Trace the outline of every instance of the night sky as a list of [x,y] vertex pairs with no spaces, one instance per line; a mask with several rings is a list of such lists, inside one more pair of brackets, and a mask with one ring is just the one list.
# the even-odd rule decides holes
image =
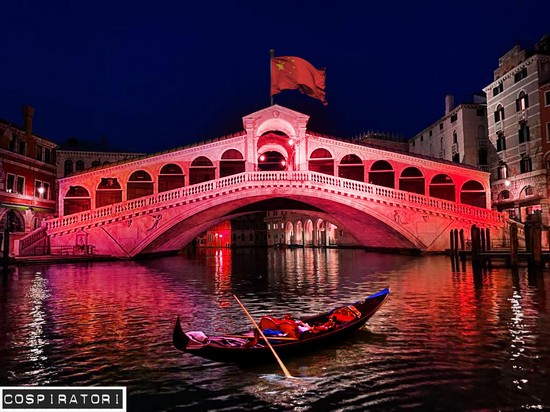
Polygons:
[[309,129],[332,136],[347,138],[369,130],[388,132],[409,138],[444,115],[445,94],[454,94],[456,104],[465,101],[491,82],[500,57],[517,44],[529,48],[545,34],[550,32],[548,0],[370,2],[366,1],[340,2],[272,1],[244,2],[172,1],[142,2],[73,0],[69,1],[43,1],[3,0],[1,9],[0,62],[0,118],[22,125],[21,108],[26,103],[35,108],[34,133],[61,144],[71,137],[99,142],[106,136],[111,147],[131,151],[152,153],[218,137],[242,130],[242,117],[270,105],[269,50],[274,48],[276,56],[298,56],[318,67],[327,67],[326,94],[328,106],[295,90],[286,90],[275,96],[276,103],[310,115]]

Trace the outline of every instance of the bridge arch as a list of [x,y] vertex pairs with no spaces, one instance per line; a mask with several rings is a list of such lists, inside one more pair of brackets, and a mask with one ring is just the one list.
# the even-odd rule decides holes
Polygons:
[[185,175],[181,167],[174,163],[168,163],[161,167],[158,176],[158,193],[172,190],[181,187],[185,187]]
[[189,168],[189,184],[191,185],[208,181],[215,179],[215,168],[213,163],[208,157],[204,156],[199,156],[194,159],[191,164]]
[[425,178],[421,170],[413,166],[404,168],[399,178],[399,189],[410,192],[425,195]]
[[95,207],[101,207],[116,203],[122,202],[123,198],[123,191],[121,186],[117,178],[102,178],[97,186],[96,191]]
[[239,150],[235,149],[229,149],[224,151],[221,157],[220,164],[220,178],[244,172],[245,170],[245,163],[243,154]]
[[395,173],[393,167],[389,161],[383,160],[379,160],[374,162],[371,166],[369,174],[369,183],[391,188],[395,188]]
[[308,165],[308,169],[311,171],[317,172],[330,175],[334,175],[334,156],[332,152],[327,148],[318,148],[313,150],[309,157]]
[[487,202],[485,189],[481,183],[477,181],[473,180],[469,180],[463,184],[460,194],[460,203],[474,206],[479,207],[486,207]]
[[128,179],[126,191],[127,193],[127,200],[130,200],[150,195],[154,193],[154,185],[153,180],[151,176],[147,171],[143,170],[137,170],[130,175]]
[[432,179],[429,186],[429,196],[437,198],[452,201],[454,202],[456,199],[456,190],[455,185],[453,179],[449,175],[445,174],[436,174]]
[[85,187],[81,186],[70,186],[68,191],[65,193],[63,205],[63,214],[68,215],[73,214],[89,210],[91,209],[91,200],[89,191]]
[[359,181],[364,182],[364,166],[363,161],[358,155],[354,154],[347,154],[340,160],[339,169],[339,177],[355,180]]

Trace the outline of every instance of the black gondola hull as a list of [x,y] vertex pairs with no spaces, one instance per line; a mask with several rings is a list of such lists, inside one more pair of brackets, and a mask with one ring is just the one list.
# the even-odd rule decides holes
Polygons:
[[[353,305],[362,313],[360,317],[334,329],[309,335],[309,337],[291,341],[270,340],[271,345],[280,357],[284,358],[320,348],[328,344],[336,342],[345,338],[365,325],[368,320],[374,315],[383,304],[389,295],[389,289],[385,289]],[[216,361],[242,363],[248,363],[262,361],[274,361],[274,357],[268,345],[258,345],[250,347],[242,346],[226,346],[214,343],[216,337],[211,337],[212,341],[201,345],[190,345],[190,339],[181,327],[179,316],[173,331],[173,342],[175,347],[185,352]],[[310,322],[329,316],[329,312],[302,320]]]

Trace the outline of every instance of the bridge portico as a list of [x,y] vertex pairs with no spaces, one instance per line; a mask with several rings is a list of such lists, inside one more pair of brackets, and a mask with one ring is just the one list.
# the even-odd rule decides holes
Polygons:
[[[370,247],[409,249],[423,251],[441,251],[449,247],[447,231],[454,228],[466,228],[474,224],[499,230],[503,225],[502,214],[488,210],[489,174],[476,169],[319,135],[307,131],[308,116],[280,106],[274,105],[242,118],[245,131],[225,137],[115,164],[86,170],[59,180],[59,218],[47,221],[44,229],[52,246],[59,244],[76,244],[83,239],[94,246],[97,253],[123,257],[133,257],[144,254],[179,250],[212,225],[231,217],[291,202],[299,202],[352,234],[362,245]],[[31,248],[33,243],[28,239],[19,249]]]

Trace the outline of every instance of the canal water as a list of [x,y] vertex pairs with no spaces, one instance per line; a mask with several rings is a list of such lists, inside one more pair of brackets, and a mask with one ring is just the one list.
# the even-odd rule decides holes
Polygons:
[[[493,268],[474,275],[469,264],[453,265],[447,256],[417,257],[369,253],[359,250],[231,250],[225,249],[150,260],[25,266],[17,267],[0,286],[0,386],[26,385],[77,386],[126,386],[129,411],[245,411],[359,411],[412,410],[469,411],[490,410],[509,411],[550,409],[550,322],[549,307],[550,273],[534,274],[522,268],[515,272],[494,264]],[[267,314],[312,314],[345,303],[351,303],[388,286],[392,290],[388,301],[368,323],[367,327],[340,343],[283,361],[295,379],[285,379],[277,363],[242,366],[214,362],[178,352],[171,344],[171,333],[177,314],[186,329],[210,332],[229,332],[249,327],[249,320],[231,295],[235,293],[256,319]]]

